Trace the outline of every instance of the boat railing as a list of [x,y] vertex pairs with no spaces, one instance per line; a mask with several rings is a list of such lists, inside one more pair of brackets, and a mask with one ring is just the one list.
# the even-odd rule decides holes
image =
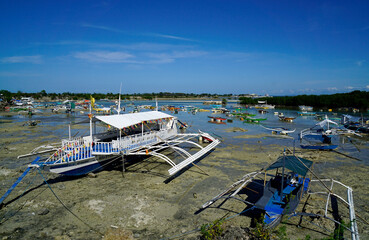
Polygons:
[[82,137],[78,137],[78,138],[63,140],[62,141],[62,147],[66,147],[68,149],[72,149],[76,147],[81,146],[86,143]]
[[57,149],[45,162],[47,162],[55,164],[69,162],[90,158],[94,155],[105,155],[117,153],[121,152],[126,153],[137,149],[142,147],[146,145],[152,145],[162,140],[159,139],[166,139],[173,136],[177,134],[176,129],[162,129],[158,131],[152,131],[141,134],[130,135],[125,137],[121,139],[114,140],[110,142],[96,142],[90,143],[86,141],[82,138],[70,140],[64,140],[61,148]]
[[45,162],[54,163],[52,164],[66,163],[84,159],[91,158],[92,156],[91,145],[87,143],[88,144],[83,144],[73,147],[67,145],[60,148],[51,155]]
[[152,131],[141,134],[130,135],[125,137],[121,139],[114,140],[111,142],[94,142],[93,147],[93,154],[98,155],[102,155],[122,152],[125,153],[135,150],[142,147],[146,145],[151,145],[156,143],[160,141],[160,139],[166,139],[173,136],[177,133],[175,129],[162,129],[158,131]]

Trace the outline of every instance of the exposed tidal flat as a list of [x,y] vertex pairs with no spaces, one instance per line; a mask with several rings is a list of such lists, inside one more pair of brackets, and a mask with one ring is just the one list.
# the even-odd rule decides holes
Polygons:
[[[186,112],[179,112],[176,116],[190,125],[189,131],[205,130],[222,138],[222,142],[214,151],[196,164],[209,175],[194,167],[189,169],[168,183],[163,183],[167,179],[169,166],[162,160],[155,158],[129,159],[124,173],[119,165],[91,175],[77,178],[64,177],[44,172],[32,171],[6,200],[6,204],[0,211],[0,236],[4,239],[101,239],[103,235],[117,228],[131,232],[135,239],[158,239],[179,236],[183,239],[196,239],[199,235],[199,231],[192,231],[200,228],[203,223],[210,223],[224,216],[233,217],[226,221],[224,227],[230,229],[237,227],[249,227],[251,222],[249,217],[235,215],[245,209],[245,205],[237,201],[230,200],[220,208],[209,208],[195,215],[202,204],[209,200],[247,173],[259,170],[279,157],[285,148],[292,149],[295,144],[297,155],[315,162],[314,170],[320,178],[333,178],[353,188],[356,213],[365,220],[369,221],[369,177],[369,150],[368,137],[352,137],[353,144],[342,139],[338,152],[304,151],[298,148],[298,141],[284,137],[276,137],[258,125],[244,124],[240,121],[219,125],[208,123],[207,113],[190,114]],[[16,114],[0,113],[0,192],[1,196],[22,173],[32,158],[17,159],[18,155],[27,153],[37,146],[55,142],[68,136],[68,124],[78,122],[88,117],[84,114],[52,114],[48,112],[43,112],[30,117]],[[307,234],[317,239],[326,237],[329,233],[321,229],[317,229],[307,222],[302,222],[300,228],[296,228],[296,219],[291,219],[286,224],[288,237],[292,239],[303,239]],[[295,139],[298,131],[315,124],[314,118],[297,118],[294,123],[280,123],[274,114],[267,114],[267,125],[283,125],[290,128],[296,128],[296,134],[290,134]],[[369,238],[369,227],[359,221],[359,229],[363,240]],[[72,126],[72,135],[86,132],[86,126]],[[31,119],[41,121],[35,126],[24,125]],[[317,211],[308,204],[305,208],[312,212]],[[315,197],[317,202],[321,201],[320,197]],[[47,180],[48,184],[43,181],[42,176]],[[315,223],[322,219],[314,219]]]

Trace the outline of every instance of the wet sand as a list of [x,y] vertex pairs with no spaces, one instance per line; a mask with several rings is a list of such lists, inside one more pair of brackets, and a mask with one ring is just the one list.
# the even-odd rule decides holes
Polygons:
[[[123,173],[120,166],[87,176],[78,178],[65,178],[49,173],[33,171],[29,174],[5,201],[6,205],[0,211],[1,220],[0,235],[3,239],[101,239],[103,235],[117,228],[132,232],[132,236],[137,239],[158,239],[181,235],[186,239],[199,237],[198,228],[205,223],[209,223],[224,216],[230,217],[245,209],[245,205],[236,201],[229,201],[221,208],[209,208],[196,215],[202,204],[209,200],[247,173],[260,169],[281,155],[283,147],[277,144],[264,144],[265,134],[251,135],[241,130],[240,135],[234,138],[239,141],[237,145],[222,143],[209,155],[196,164],[209,175],[206,175],[194,166],[168,183],[163,183],[168,177],[169,166],[162,160],[152,157],[142,159],[138,161],[131,159]],[[53,142],[60,137],[52,134],[62,126],[41,125],[33,127],[23,126],[22,121],[15,122],[2,119],[0,125],[0,174],[1,196],[25,169],[25,164],[33,159],[19,160],[15,156],[27,153],[36,146]],[[369,180],[367,176],[369,166],[356,160],[348,158],[333,152],[307,151],[300,150],[297,155],[315,162],[315,170],[322,178],[325,172],[331,177],[353,187],[356,213],[368,221],[369,217],[369,209],[366,204],[369,200]],[[314,238],[327,237],[317,230],[313,231],[306,229],[310,225],[303,222],[301,228],[286,223],[288,237],[292,239],[304,238],[308,234]],[[251,219],[245,216],[237,216],[225,222],[225,227],[235,226],[250,227]],[[369,227],[363,224],[359,224],[362,239],[369,238]],[[250,144],[249,140],[254,140],[255,144]],[[44,183],[42,176],[46,179],[48,184]],[[319,201],[318,197],[314,200]]]

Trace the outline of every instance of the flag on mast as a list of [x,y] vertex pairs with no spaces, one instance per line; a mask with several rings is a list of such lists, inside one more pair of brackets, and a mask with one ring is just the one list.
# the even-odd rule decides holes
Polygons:
[[95,100],[91,95],[91,107],[94,108],[95,104]]

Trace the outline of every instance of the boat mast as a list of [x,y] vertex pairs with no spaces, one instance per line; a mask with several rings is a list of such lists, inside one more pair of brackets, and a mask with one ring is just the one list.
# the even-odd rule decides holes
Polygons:
[[280,201],[282,201],[283,197],[284,182],[284,178],[285,162],[285,151],[284,149],[283,156],[283,162],[282,175],[281,188],[280,197]]
[[121,98],[121,90],[122,84],[121,82],[119,96],[118,105],[118,109],[117,110],[119,116],[121,110],[121,108],[120,110]]
[[94,100],[92,96],[91,95],[90,106],[90,110],[89,108],[90,112],[89,114],[90,122],[90,133],[91,143],[92,141],[92,105]]

